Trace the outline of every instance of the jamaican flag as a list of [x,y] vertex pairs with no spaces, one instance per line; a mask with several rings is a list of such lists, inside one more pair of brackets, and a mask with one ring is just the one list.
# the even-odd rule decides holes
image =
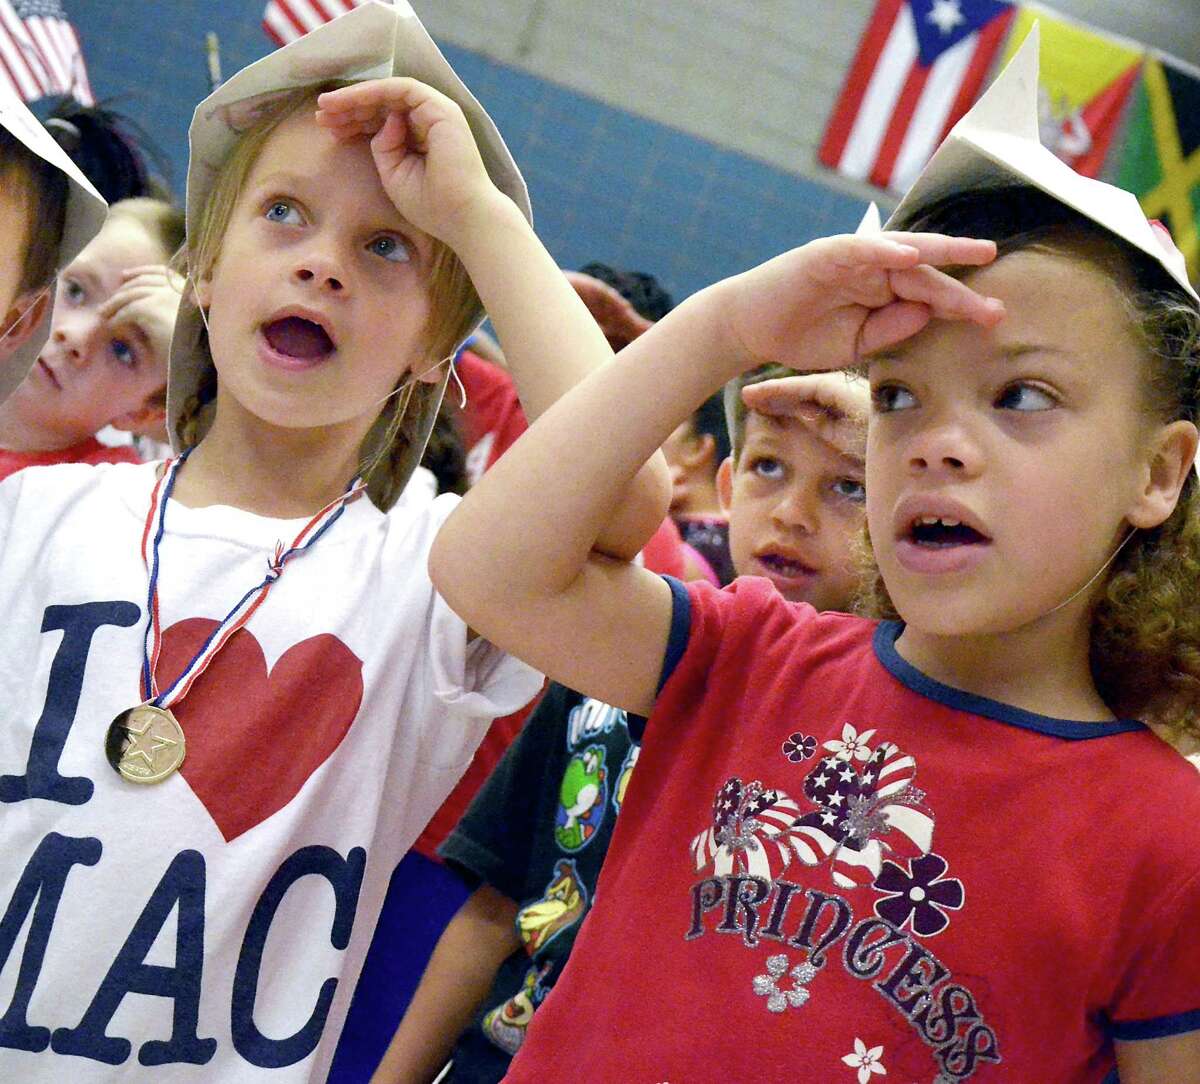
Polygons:
[[1187,259],[1189,275],[1194,283],[1200,280],[1200,74],[1164,56],[1148,56],[1129,111],[1124,144],[1119,156],[1117,183],[1137,195],[1148,217],[1163,221]]

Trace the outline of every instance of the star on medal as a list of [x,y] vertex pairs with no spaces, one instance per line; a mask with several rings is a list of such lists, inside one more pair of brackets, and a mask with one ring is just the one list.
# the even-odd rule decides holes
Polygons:
[[183,763],[186,747],[183,731],[171,712],[150,704],[143,704],[121,713],[110,726],[106,740],[106,752],[109,762],[125,780],[136,783],[158,783],[174,773]]

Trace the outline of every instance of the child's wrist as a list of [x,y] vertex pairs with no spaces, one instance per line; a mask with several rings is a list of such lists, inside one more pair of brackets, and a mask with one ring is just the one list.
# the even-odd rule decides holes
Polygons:
[[515,203],[497,188],[491,185],[468,204],[444,233],[442,239],[455,253],[470,273],[472,261],[494,257],[497,244],[504,244],[512,235],[511,230],[531,231],[529,224]]

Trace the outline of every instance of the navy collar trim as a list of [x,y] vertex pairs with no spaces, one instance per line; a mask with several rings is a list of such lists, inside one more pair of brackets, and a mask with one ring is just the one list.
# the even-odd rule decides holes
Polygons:
[[921,696],[960,711],[992,719],[1010,725],[1069,740],[1088,740],[1144,730],[1144,725],[1136,720],[1101,722],[1065,720],[1041,715],[951,687],[925,675],[901,657],[895,645],[905,625],[898,621],[884,621],[877,626],[873,640],[876,657],[886,670],[903,685]]

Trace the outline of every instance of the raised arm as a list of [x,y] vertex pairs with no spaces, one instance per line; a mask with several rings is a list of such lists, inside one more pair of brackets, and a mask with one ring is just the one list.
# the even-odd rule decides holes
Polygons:
[[[462,261],[492,321],[526,413],[531,422],[585,376],[612,360],[612,349],[589,312],[514,203],[491,183],[460,107],[450,99],[413,79],[391,78],[360,83],[319,96],[319,121],[345,139],[371,134],[371,146],[384,188],[402,214],[416,226],[447,243]],[[624,486],[595,542],[597,550],[620,559],[632,559],[662,521],[668,507],[669,479],[665,463],[651,448]]]
[[563,683],[602,700],[645,715],[653,704],[671,617],[671,593],[663,581],[627,563],[604,558],[595,544],[640,466],[695,406],[737,373],[771,360],[809,369],[845,367],[863,353],[890,345],[916,332],[934,315],[995,323],[1003,310],[927,264],[979,264],[995,258],[991,243],[926,235],[829,238],[790,252],[746,274],[715,285],[688,300],[555,404],[478,484],[446,523],[431,553],[430,569],[439,591],[473,628]]

